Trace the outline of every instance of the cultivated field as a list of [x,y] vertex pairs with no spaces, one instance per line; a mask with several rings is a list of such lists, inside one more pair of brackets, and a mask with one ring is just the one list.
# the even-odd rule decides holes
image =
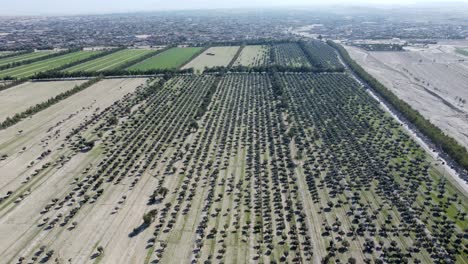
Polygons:
[[59,81],[55,82],[28,82],[0,92],[0,105],[2,106],[0,109],[0,122],[4,120],[8,117],[11,117],[17,113],[22,112],[35,105],[46,101],[51,98],[72,88],[84,82],[85,81]]
[[466,264],[468,257],[463,251],[468,198],[455,181],[438,167],[437,162],[421,149],[392,117],[348,75],[343,73],[249,74],[236,73],[221,75],[180,75],[167,80],[122,79],[105,80],[5,130],[0,131],[0,224],[0,263],[15,263],[24,257],[24,262],[121,263],[360,263],[381,261],[387,263],[443,262],[449,259]]
[[280,44],[275,44],[273,47],[273,58],[271,58],[273,64],[291,67],[300,67],[302,66],[311,67],[311,66],[304,53],[297,43],[282,43]]
[[269,63],[269,59],[270,53],[269,46],[263,45],[248,45],[250,46],[245,46],[240,54],[240,55],[233,65],[234,66],[261,66],[268,65]]
[[144,70],[165,69],[176,69],[180,67],[186,63],[193,56],[203,48],[198,47],[194,47],[184,48],[175,47],[165,51],[155,56],[145,60],[132,66],[126,69],[131,70],[139,70],[146,71]]
[[153,50],[135,49],[126,49],[90,61],[80,64],[73,66],[62,71],[71,72],[77,72],[81,71],[90,72],[110,70],[118,68],[123,64],[128,61],[136,59],[149,53],[154,51]]
[[456,52],[459,54],[466,56],[468,56],[468,48],[456,48]]
[[14,56],[2,59],[0,59],[0,66],[3,66],[11,63],[24,61],[27,60],[39,58],[53,53],[53,51],[40,51],[36,52],[33,52],[25,54]]
[[463,56],[457,55],[452,46],[445,46],[433,45],[426,49],[417,49],[413,48],[405,52],[370,52],[354,47],[346,47],[351,56],[355,60],[393,92],[408,103],[441,129],[453,137],[463,145],[468,148],[468,106],[466,102],[468,98],[468,62],[460,60]]
[[212,47],[207,50],[195,58],[184,66],[183,69],[193,68],[195,72],[202,72],[206,67],[227,66],[232,60],[240,47],[238,46],[227,46],[223,47]]
[[76,61],[84,59],[99,53],[102,51],[78,51],[48,59],[39,61],[34,63],[24,65],[0,71],[0,78],[9,77],[19,78],[23,78],[30,77],[37,73],[55,69],[66,64]]

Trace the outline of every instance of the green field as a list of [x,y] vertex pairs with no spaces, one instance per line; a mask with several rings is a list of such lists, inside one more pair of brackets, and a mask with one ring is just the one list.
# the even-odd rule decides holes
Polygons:
[[100,58],[83,63],[69,68],[63,71],[74,72],[85,71],[89,72],[110,70],[115,69],[126,62],[140,57],[154,51],[152,50],[144,50],[130,49],[126,49],[105,56]]
[[201,47],[180,48],[176,47],[165,51],[157,55],[143,61],[128,68],[128,70],[142,70],[165,69],[178,68],[188,61],[191,57],[202,49]]
[[37,73],[55,69],[69,63],[80,60],[85,59],[93,55],[100,53],[102,51],[78,51],[48,59],[29,64],[7,69],[3,71],[0,71],[0,78],[8,76],[12,77],[21,78],[30,77]]
[[456,48],[456,52],[462,55],[467,56],[468,56],[468,48]]
[[23,61],[27,60],[34,59],[46,56],[54,52],[52,51],[42,51],[38,52],[33,52],[16,56],[0,59],[0,66],[3,66],[11,63]]

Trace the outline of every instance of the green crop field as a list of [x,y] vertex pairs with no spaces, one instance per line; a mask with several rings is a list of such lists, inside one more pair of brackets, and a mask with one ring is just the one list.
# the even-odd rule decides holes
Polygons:
[[16,56],[0,59],[0,66],[3,66],[11,63],[24,61],[27,60],[34,59],[46,56],[54,52],[52,51],[42,51],[38,52],[33,52]]
[[55,69],[63,65],[76,61],[80,60],[85,59],[93,55],[100,53],[102,51],[78,51],[74,52],[60,56],[44,60],[33,63],[20,66],[8,69],[0,72],[0,78],[8,76],[18,78],[23,78],[32,76],[37,73]]
[[191,47],[189,48],[174,48],[170,49],[150,58],[143,61],[128,68],[128,70],[141,70],[164,69],[179,68],[191,58],[195,54],[203,48],[197,47]]
[[111,70],[117,68],[121,65],[130,60],[132,60],[145,55],[153,51],[154,50],[144,50],[126,49],[105,56],[100,58],[83,63],[69,68],[63,71],[74,72],[85,71],[89,72]]
[[462,55],[467,56],[468,56],[468,49],[462,48],[456,48],[456,52]]

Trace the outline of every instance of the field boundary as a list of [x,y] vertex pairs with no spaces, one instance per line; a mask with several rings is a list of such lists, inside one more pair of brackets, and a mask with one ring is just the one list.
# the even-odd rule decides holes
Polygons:
[[101,80],[101,78],[94,78],[80,85],[75,86],[75,87],[56,96],[47,100],[47,101],[37,104],[20,113],[15,114],[13,117],[7,117],[4,121],[0,123],[0,130],[5,129],[18,123],[22,120],[39,112],[67,98],[79,92],[84,90],[89,87]]
[[201,50],[195,53],[183,64],[177,68],[179,70],[186,66],[188,64],[197,57],[203,53],[211,47],[210,45],[203,47]]

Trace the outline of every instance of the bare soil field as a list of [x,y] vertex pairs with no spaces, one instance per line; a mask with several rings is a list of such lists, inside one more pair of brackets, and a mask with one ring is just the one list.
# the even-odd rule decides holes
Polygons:
[[77,85],[84,83],[84,81],[58,81],[56,82],[28,82],[0,92],[0,105],[2,106],[0,109],[0,120],[4,120],[8,117],[12,117],[14,114],[22,112],[30,107],[43,102],[59,94],[71,89]]
[[195,72],[202,72],[206,67],[211,68],[209,67],[222,66],[227,66],[231,61],[240,47],[238,46],[227,46],[223,47],[212,47],[207,50],[201,54],[185,65],[182,69],[186,69],[193,68]]
[[432,122],[457,140],[466,147],[468,147],[468,107],[466,103],[468,99],[468,62],[463,60],[463,56],[455,53],[455,46],[449,45],[431,45],[427,48],[410,48],[404,52],[369,52],[355,47],[345,46],[351,57],[359,63],[370,73],[401,98],[410,104]]
[[245,46],[240,55],[233,65],[234,66],[262,66],[268,64],[269,57],[269,47],[264,45],[248,45],[250,46]]
[[39,246],[46,245],[55,241],[62,241],[58,248],[69,248],[67,243],[63,243],[59,234],[52,232],[48,234],[37,232],[37,225],[41,225],[42,219],[40,212],[53,198],[58,198],[70,188],[70,184],[75,177],[80,177],[81,170],[95,162],[99,149],[84,153],[69,148],[66,137],[80,126],[91,122],[93,116],[99,115],[118,101],[128,97],[128,93],[134,92],[137,87],[145,83],[145,79],[116,79],[112,80],[103,80],[83,91],[7,129],[0,131],[0,147],[2,155],[9,156],[4,160],[0,161],[0,198],[10,191],[19,196],[14,202],[1,203],[0,233],[7,234],[0,236],[0,263],[12,263],[11,257],[35,249]]

